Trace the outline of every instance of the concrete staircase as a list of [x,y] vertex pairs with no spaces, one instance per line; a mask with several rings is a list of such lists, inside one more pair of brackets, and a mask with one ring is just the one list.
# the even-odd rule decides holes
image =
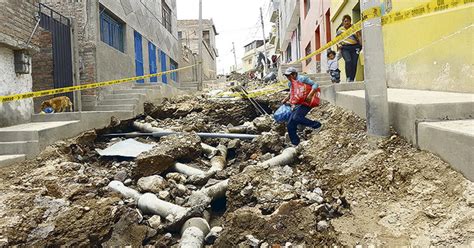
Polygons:
[[46,146],[50,145],[59,140],[70,138],[74,137],[87,130],[104,128],[109,125],[112,117],[123,120],[132,118],[138,114],[143,113],[143,104],[145,101],[154,102],[161,102],[164,97],[173,97],[182,93],[171,85],[155,84],[135,84],[129,89],[113,89],[105,93],[100,101],[96,96],[82,96],[83,112],[70,112],[38,115],[36,114],[32,115],[32,122],[15,126],[0,128],[0,166],[5,166],[13,163],[20,162],[26,159],[31,159],[38,155]]
[[198,91],[198,82],[181,82],[179,88],[179,89],[184,91],[193,92]]
[[325,85],[330,85],[332,84],[330,75],[327,73],[319,73],[315,74],[308,74],[304,76],[308,76],[311,79],[316,82],[320,85],[322,86]]
[[15,162],[33,158],[45,147],[60,139],[68,138],[73,131],[79,127],[79,120],[74,120],[72,121],[38,122],[23,124],[10,127],[0,128],[0,166]]
[[130,111],[136,113],[140,112],[140,107],[138,106],[143,106],[144,101],[145,102],[147,91],[146,89],[116,89],[110,91],[103,96],[102,100],[97,100],[97,96],[83,96],[82,98],[84,111]]

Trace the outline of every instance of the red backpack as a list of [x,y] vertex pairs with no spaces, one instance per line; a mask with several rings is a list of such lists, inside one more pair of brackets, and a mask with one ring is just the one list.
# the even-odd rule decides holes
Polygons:
[[294,80],[296,81],[291,82],[291,88],[290,103],[296,105],[302,105],[307,106],[312,108],[315,107],[319,106],[320,102],[320,97],[321,93],[320,88],[317,88],[316,93],[313,97],[310,102],[306,101],[306,99],[308,95],[312,89],[312,86],[308,84],[303,83],[298,80]]

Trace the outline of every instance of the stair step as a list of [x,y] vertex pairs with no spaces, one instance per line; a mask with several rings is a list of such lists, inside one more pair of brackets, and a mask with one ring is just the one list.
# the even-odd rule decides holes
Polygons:
[[150,90],[144,89],[124,89],[120,90],[115,90],[114,89],[113,94],[148,94],[146,93]]
[[27,158],[34,158],[40,151],[39,144],[40,143],[36,140],[32,141],[24,141],[4,142],[0,142],[0,155],[22,154],[26,154]]
[[0,167],[2,167],[7,166],[12,164],[21,162],[26,160],[26,154],[20,154],[16,155],[16,154],[14,155],[0,155]]
[[136,105],[140,102],[139,101],[138,99],[105,99],[107,100],[103,100],[98,103],[98,106],[107,105]]
[[136,106],[134,105],[99,105],[95,107],[96,112],[97,111],[134,111]]
[[104,97],[104,99],[108,100],[112,100],[129,99],[137,99],[144,98],[145,96],[145,94],[137,93],[133,93],[129,94],[106,94]]

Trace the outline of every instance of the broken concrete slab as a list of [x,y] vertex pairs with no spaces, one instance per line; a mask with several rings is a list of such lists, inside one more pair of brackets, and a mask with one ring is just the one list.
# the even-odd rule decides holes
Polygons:
[[123,157],[128,158],[134,158],[138,157],[141,153],[146,152],[150,150],[154,147],[154,145],[141,143],[133,139],[129,139],[116,143],[109,147],[103,150],[99,149],[96,149],[100,156],[101,156]]
[[137,166],[133,168],[132,175],[136,178],[157,174],[161,174],[175,164],[175,161],[190,161],[200,156],[202,152],[201,141],[197,135],[193,134],[179,134],[177,135],[172,135],[161,138],[159,144],[153,149],[139,156],[136,161]]

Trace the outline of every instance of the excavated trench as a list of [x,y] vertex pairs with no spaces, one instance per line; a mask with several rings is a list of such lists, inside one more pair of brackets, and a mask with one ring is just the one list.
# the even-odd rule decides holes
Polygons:
[[[234,101],[218,101],[197,97],[183,97],[159,105],[145,104],[145,114],[134,119],[120,122],[113,119],[109,128],[87,132],[76,138],[59,142],[49,147],[35,160],[12,166],[1,171],[0,220],[0,245],[39,246],[115,246],[198,247],[202,244],[207,247],[311,247],[365,244],[388,246],[394,245],[447,246],[466,244],[473,235],[472,228],[474,186],[437,157],[415,149],[395,133],[389,138],[374,142],[366,137],[364,120],[326,103],[311,112],[310,118],[322,120],[325,127],[322,132],[316,134],[309,130],[301,130],[299,135],[306,141],[296,149],[289,147],[284,125],[274,123],[271,116],[260,116],[252,104],[244,100]],[[95,149],[106,149],[127,139],[123,137],[110,137],[106,135],[136,132],[146,130],[166,130],[180,133],[159,138],[144,136],[132,138],[136,142],[153,145],[152,149],[142,153],[136,158],[126,158],[119,156],[101,157]],[[254,134],[260,135],[255,140],[200,138],[196,133],[213,133],[220,132]],[[256,99],[267,110],[276,110],[282,95]]]

